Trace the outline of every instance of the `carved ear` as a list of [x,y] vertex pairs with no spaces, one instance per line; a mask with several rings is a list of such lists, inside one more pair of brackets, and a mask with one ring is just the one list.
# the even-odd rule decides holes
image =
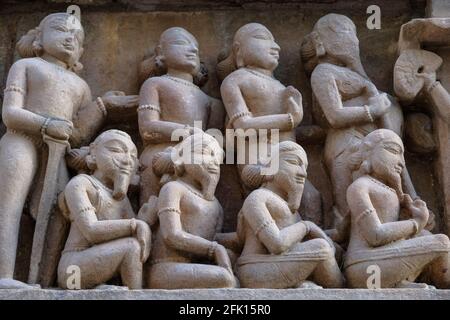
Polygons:
[[237,68],[245,67],[242,55],[242,51],[238,42],[237,42],[233,44],[233,50],[235,58],[236,61],[235,61]]
[[97,168],[96,161],[95,157],[90,154],[87,156],[86,157],[86,164],[89,169],[93,171]]
[[326,55],[326,51],[321,40],[319,35],[317,32],[313,31],[312,33],[311,31],[311,38],[315,48],[316,54],[317,57],[321,57]]

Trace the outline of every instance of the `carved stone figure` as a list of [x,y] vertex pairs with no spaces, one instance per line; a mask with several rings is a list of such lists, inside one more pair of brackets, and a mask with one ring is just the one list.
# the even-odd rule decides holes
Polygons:
[[[354,23],[346,16],[335,14],[328,14],[319,19],[310,34],[305,37],[302,46],[302,58],[307,72],[311,74],[311,84],[315,106],[316,118],[324,127],[328,127],[328,132],[324,148],[324,161],[329,173],[332,185],[334,204],[333,210],[334,216],[333,226],[338,227],[338,232],[333,235],[337,241],[343,241],[348,233],[345,229],[348,227],[348,207],[345,194],[347,188],[352,182],[351,172],[349,166],[349,153],[352,145],[357,144],[364,136],[378,128],[385,128],[390,129],[401,135],[403,128],[403,118],[401,108],[394,100],[378,90],[368,77],[361,63],[359,52],[359,44]],[[415,199],[416,195],[407,171],[403,169],[405,191]]]
[[[347,199],[351,215],[351,234],[344,266],[348,285],[353,288],[367,288],[368,268],[374,265],[379,268],[382,288],[427,288],[426,284],[413,282],[418,278],[439,288],[450,288],[449,256],[450,242],[447,236],[442,234],[433,235],[424,229],[429,220],[429,212],[425,203],[421,199],[412,200],[409,195],[403,193],[401,174],[405,167],[403,143],[399,136],[391,130],[379,129],[367,135],[353,153],[351,157],[353,166],[354,181],[347,190]],[[400,220],[400,214],[406,218]]]
[[314,287],[314,283],[324,287],[338,288],[343,286],[344,280],[335,257],[335,248],[333,242],[318,226],[311,222],[302,220],[298,212],[303,192],[308,162],[306,154],[302,147],[291,141],[283,141],[277,147],[277,151],[271,156],[279,158],[279,170],[273,176],[261,175],[261,168],[257,165],[245,167],[242,178],[250,180],[252,184],[261,184],[260,188],[254,191],[247,197],[239,214],[237,230],[238,241],[244,246],[241,255],[237,261],[237,273],[242,287],[255,288],[281,288]]
[[152,160],[155,154],[162,151],[168,147],[176,144],[178,140],[172,141],[172,133],[178,129],[185,129],[191,135],[194,131],[194,122],[200,122],[199,130],[204,130],[208,128],[221,128],[223,124],[223,106],[220,100],[208,96],[199,87],[207,81],[207,70],[200,63],[198,43],[194,36],[182,28],[174,27],[168,29],[161,34],[160,40],[153,56],[143,62],[141,69],[141,77],[148,79],[143,84],[140,91],[138,112],[140,133],[144,142],[145,148],[141,155],[140,160],[142,166],[141,193],[141,203],[145,203],[152,195],[157,196],[160,188],[159,178],[155,176],[152,167]]
[[[224,79],[221,85],[221,92],[224,105],[228,115],[228,128],[248,130],[250,136],[252,128],[260,139],[258,130],[263,129],[271,130],[272,129],[279,130],[279,141],[296,141],[295,129],[303,119],[302,95],[298,90],[291,86],[286,87],[272,75],[278,64],[280,48],[270,31],[263,25],[256,23],[250,23],[241,27],[235,34],[230,55],[217,65],[218,77]],[[309,215],[321,216],[321,198],[319,193],[310,182],[306,180],[305,193],[305,200],[317,211]],[[245,156],[245,164],[238,163],[239,173],[249,162],[251,149],[246,141]],[[271,140],[270,131],[267,142],[270,145],[279,142]],[[265,155],[258,154],[258,162]]]
[[44,18],[37,28],[29,31],[17,44],[17,49],[23,58],[14,63],[9,72],[4,97],[2,115],[7,131],[0,141],[0,179],[2,183],[0,187],[0,253],[0,288],[24,287],[20,282],[12,280],[14,271],[20,219],[33,179],[40,177],[32,194],[30,207],[32,216],[37,219],[32,251],[29,282],[37,283],[43,254],[44,243],[50,212],[58,190],[67,182],[68,176],[64,161],[64,155],[69,144],[77,146],[89,141],[102,124],[107,114],[107,110],[119,103],[135,105],[136,97],[123,97],[110,93],[93,101],[88,85],[74,72],[81,68],[79,61],[83,51],[84,31],[78,19],[74,16],[64,13],[55,13]]
[[71,221],[70,232],[58,268],[58,283],[61,288],[71,288],[71,266],[79,266],[80,278],[79,289],[91,288],[105,283],[115,276],[119,274],[124,285],[131,289],[142,289],[143,276],[143,264],[148,258],[151,247],[151,234],[150,229],[146,222],[135,219],[135,215],[126,194],[132,177],[136,172],[138,162],[136,148],[128,134],[117,130],[108,130],[99,135],[89,147],[89,153],[86,157],[87,166],[93,171],[91,175],[81,174],[71,179],[60,198],[60,205],[62,210]]
[[236,283],[233,273],[230,259],[226,249],[214,240],[216,233],[221,231],[223,218],[222,208],[214,194],[220,175],[220,164],[223,159],[223,151],[215,139],[207,134],[195,133],[173,147],[156,155],[154,159],[154,171],[159,175],[166,175],[161,179],[166,182],[161,189],[158,200],[157,211],[159,218],[154,231],[155,236],[148,274],[148,287],[153,288],[177,289],[188,288],[218,288],[235,287]]

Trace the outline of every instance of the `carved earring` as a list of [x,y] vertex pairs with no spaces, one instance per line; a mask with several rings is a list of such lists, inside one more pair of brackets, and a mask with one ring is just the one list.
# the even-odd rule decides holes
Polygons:
[[321,57],[325,56],[326,52],[322,42],[317,32],[312,32],[311,35],[314,45],[317,57]]
[[95,156],[89,155],[87,156],[86,157],[86,164],[89,169],[93,171],[97,168]]
[[240,51],[239,45],[237,42],[234,46],[233,51],[235,56],[235,60],[237,68],[245,67],[244,60],[241,54],[241,49]]

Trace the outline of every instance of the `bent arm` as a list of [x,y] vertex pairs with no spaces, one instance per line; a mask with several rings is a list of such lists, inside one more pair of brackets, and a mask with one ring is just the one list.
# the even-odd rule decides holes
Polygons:
[[210,254],[211,249],[215,247],[215,243],[203,238],[184,231],[182,225],[180,215],[182,214],[180,207],[181,192],[174,183],[169,183],[164,186],[161,191],[158,203],[158,212],[161,232],[165,243],[171,248],[196,255],[202,257],[206,257]]
[[250,129],[278,129],[282,131],[288,131],[293,129],[293,124],[291,120],[291,116],[287,114],[279,114],[263,116],[253,116],[249,110],[239,87],[234,81],[234,79],[227,79],[230,81],[224,81],[221,87],[221,94],[223,98],[223,102],[229,118],[229,125],[235,129],[241,129],[245,130]]
[[98,220],[95,212],[95,208],[93,207],[88,194],[89,190],[86,181],[75,178],[70,181],[65,190],[65,197],[67,206],[70,212],[72,223],[75,223],[82,234],[90,243],[97,244],[125,237],[132,236],[133,232],[133,220],[129,219],[109,220]]
[[311,79],[312,90],[315,97],[329,123],[332,128],[339,129],[349,127],[355,125],[360,125],[370,123],[372,122],[368,114],[368,109],[363,106],[349,107],[344,107],[342,103],[342,99],[335,79],[332,75],[321,72],[315,73],[313,72]]
[[253,197],[250,195],[244,203],[242,210],[246,221],[258,238],[271,254],[280,254],[286,251],[293,245],[303,239],[307,232],[307,228],[304,222],[298,222],[281,230],[277,226],[270,213],[264,200],[259,197]]
[[26,66],[23,61],[19,60],[18,62],[14,63],[9,72],[5,90],[2,112],[2,119],[8,129],[19,130],[31,134],[40,134],[41,127],[45,124],[46,117],[37,114],[25,109],[25,104],[27,92]]
[[413,236],[417,231],[417,223],[413,220],[396,221],[385,223],[381,223],[377,213],[371,202],[368,190],[353,185],[349,187],[347,194],[347,199],[352,216],[364,238],[370,246],[375,247],[382,246],[392,242]]
[[88,144],[104,124],[107,114],[106,109],[100,97],[93,101],[90,89],[87,84],[85,86],[82,103],[80,107],[74,115],[73,118],[74,129],[70,140],[72,147],[77,147]]
[[446,89],[442,85],[439,81],[436,81],[434,85],[433,85],[428,93],[430,97],[432,103],[436,108],[439,114],[446,122],[450,122],[450,96]]
[[139,130],[141,136],[144,141],[151,143],[157,143],[172,142],[172,134],[174,130],[180,129],[184,129],[186,125],[162,120],[160,116],[161,112],[159,101],[159,97],[156,84],[152,82],[146,81],[142,86],[140,91],[139,98],[138,116]]

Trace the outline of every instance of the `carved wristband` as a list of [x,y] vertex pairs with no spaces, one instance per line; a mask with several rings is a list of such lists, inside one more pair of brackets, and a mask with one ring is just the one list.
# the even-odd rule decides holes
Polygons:
[[7,92],[17,92],[23,95],[25,95],[25,90],[18,86],[14,85],[11,85],[7,87],[4,90],[5,94]]
[[154,105],[148,104],[144,104],[146,105],[140,105],[137,110],[139,111],[150,110],[157,111],[155,112],[161,113],[161,111],[159,107]]
[[367,117],[372,124],[374,121],[374,119],[370,111],[369,106],[365,105],[364,107]]
[[419,230],[419,226],[417,222],[418,221],[416,221],[413,219],[409,220],[413,223],[413,236],[417,235],[417,234]]
[[130,220],[130,224],[131,234],[133,236],[135,234],[137,227],[136,219],[135,218],[131,218]]
[[103,101],[101,98],[102,97],[97,97],[96,102],[96,104],[99,109],[106,118],[107,115],[107,111]]
[[41,135],[44,136],[46,134],[47,130],[47,129],[49,125],[52,120],[53,119],[49,117],[47,118],[46,118],[40,129]]
[[214,241],[212,241],[210,247],[208,249],[208,257],[211,261],[214,257],[214,256],[216,249],[218,245],[218,243]]
[[294,119],[291,113],[286,114],[288,115],[288,122],[289,130],[293,130],[295,128],[295,124]]

